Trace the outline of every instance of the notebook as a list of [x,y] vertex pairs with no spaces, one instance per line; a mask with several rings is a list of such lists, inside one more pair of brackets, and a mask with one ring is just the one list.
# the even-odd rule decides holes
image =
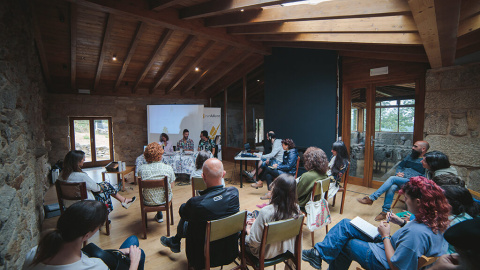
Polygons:
[[379,234],[377,227],[376,227],[363,219],[362,218],[357,216],[357,217],[351,220],[350,223],[356,228],[361,231],[366,235],[370,237],[372,240],[376,238]]

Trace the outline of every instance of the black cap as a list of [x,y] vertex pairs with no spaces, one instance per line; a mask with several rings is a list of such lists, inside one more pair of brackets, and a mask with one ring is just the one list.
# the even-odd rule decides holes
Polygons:
[[447,230],[444,234],[444,238],[452,245],[457,249],[468,250],[480,250],[480,244],[479,246],[480,238],[480,218],[474,218],[476,219],[467,220],[454,225]]

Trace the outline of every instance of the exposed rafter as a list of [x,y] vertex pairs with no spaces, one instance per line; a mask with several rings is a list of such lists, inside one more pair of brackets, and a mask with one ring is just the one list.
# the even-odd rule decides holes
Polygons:
[[169,94],[172,91],[189,75],[200,62],[207,54],[211,49],[215,43],[215,41],[209,41],[208,43],[196,57],[179,73],[179,77],[174,80],[167,88],[165,91],[165,94]]
[[261,41],[286,41],[309,42],[321,42],[344,43],[355,43],[378,44],[391,44],[414,45],[422,44],[422,41],[417,33],[364,33],[360,34],[348,33],[322,33],[318,34],[290,34],[260,35],[251,37],[252,40]]
[[418,28],[427,55],[432,68],[438,68],[453,65],[455,57],[458,27],[460,15],[461,1],[421,0],[409,0],[408,3],[412,11],[413,16]]
[[247,11],[241,13],[224,15],[206,19],[205,24],[212,27],[229,26],[257,23],[293,21],[300,20],[325,19],[356,17],[386,16],[391,15],[410,14],[410,9],[407,3],[403,0],[362,0],[358,1],[344,0],[329,1],[321,2],[315,5],[301,5],[285,7],[281,6],[267,9]]
[[222,14],[236,11],[240,11],[243,9],[248,9],[257,8],[291,2],[300,1],[298,0],[292,0],[288,1],[282,0],[216,0],[212,1],[203,3],[180,10],[180,17],[183,19],[188,19],[201,18],[210,16],[214,16]]
[[70,47],[71,77],[71,90],[74,91],[76,90],[76,68],[77,64],[76,60],[77,54],[76,49],[77,51],[77,9],[76,4],[72,3],[70,3],[70,41],[71,49]]
[[478,30],[480,29],[480,13],[476,15],[475,15],[464,20],[460,22],[458,29],[458,33],[457,36],[459,37]]
[[[52,83],[50,74],[48,66],[48,60],[46,55],[41,33],[39,25],[35,13],[33,13],[33,18],[32,16],[34,31],[34,35],[35,43],[37,48],[41,63],[44,77],[47,88],[48,88],[52,87]],[[33,0],[32,2],[31,0],[30,5],[31,10],[35,10],[34,7]]]
[[153,10],[157,11],[173,6],[178,4],[182,2],[184,0],[149,0],[150,2],[150,8]]
[[370,52],[348,51],[341,51],[340,50],[339,55],[343,56],[363,58],[376,59],[389,60],[396,61],[413,62],[428,63],[428,59],[426,55],[421,56],[417,55],[411,55],[391,53]]
[[102,41],[102,44],[100,53],[97,66],[96,75],[95,75],[93,91],[97,90],[100,79],[104,61],[107,49],[107,44],[109,40],[113,25],[114,16],[111,14],[107,14],[107,21]]
[[293,33],[331,33],[354,32],[373,32],[377,33],[382,32],[416,32],[417,28],[412,16],[406,15],[397,15],[395,16],[373,17],[324,20],[300,21],[256,25],[240,26],[236,26],[228,28],[228,33],[233,34],[270,34]]
[[463,20],[475,15],[475,14],[480,13],[480,1],[476,0],[462,0],[461,3],[461,9],[460,16],[460,20]]
[[136,29],[135,33],[129,48],[127,52],[127,54],[123,62],[122,67],[115,84],[113,91],[116,92],[118,89],[122,81],[126,71],[134,54],[141,37],[144,32],[146,28],[146,24],[142,22],[139,22]]
[[191,82],[187,87],[182,90],[181,94],[183,95],[187,92],[191,90],[206,74],[212,70],[219,64],[231,55],[234,49],[235,48],[231,46],[226,49],[212,62],[208,68],[204,70],[204,72]]
[[196,39],[194,35],[189,35],[177,51],[172,57],[163,70],[157,75],[157,79],[154,84],[154,85],[150,90],[150,94],[151,94],[158,88],[164,77],[170,70],[180,59],[185,52],[188,47],[193,44],[193,43]]
[[173,30],[169,29],[165,29],[162,34],[152,54],[149,59],[150,59],[143,69],[138,78],[133,88],[132,89],[132,93],[135,93],[141,83],[156,60],[157,56],[165,45],[172,34]]

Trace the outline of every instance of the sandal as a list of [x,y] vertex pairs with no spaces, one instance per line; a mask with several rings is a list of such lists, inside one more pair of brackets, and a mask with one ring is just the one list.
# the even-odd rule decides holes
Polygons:
[[132,197],[131,201],[127,203],[128,202],[124,202],[127,200],[125,198],[125,201],[121,203],[122,207],[125,207],[123,208],[128,209],[133,203],[134,202],[136,201],[136,197],[134,197],[136,196]]

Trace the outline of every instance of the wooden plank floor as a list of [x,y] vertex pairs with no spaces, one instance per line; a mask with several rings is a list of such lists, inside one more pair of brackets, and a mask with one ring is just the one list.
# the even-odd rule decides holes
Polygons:
[[[113,199],[114,210],[110,215],[111,222],[110,236],[105,235],[104,228],[92,237],[90,241],[105,249],[117,249],[129,235],[136,235],[140,241],[140,247],[146,252],[146,269],[157,269],[161,266],[163,270],[178,269],[187,269],[187,262],[185,252],[185,241],[182,241],[181,253],[175,254],[160,244],[159,240],[161,236],[166,235],[166,221],[160,224],[153,220],[155,213],[148,213],[148,220],[147,239],[143,239],[139,203],[137,202],[128,209],[122,208],[119,202]],[[383,201],[383,196],[371,206],[365,206],[358,203],[356,199],[372,193],[374,189],[349,184],[343,215],[339,214],[341,195],[337,197],[336,207],[330,207],[332,218],[331,228],[343,218],[352,218],[359,216],[375,225],[378,223],[374,221],[375,216],[380,212]],[[240,209],[252,211],[259,208],[255,206],[266,202],[259,199],[267,190],[265,185],[262,189],[252,189],[248,183],[241,190],[239,186],[239,165],[231,162],[223,162],[227,172],[226,181],[227,186],[234,185],[239,189],[240,197]],[[173,192],[174,224],[171,228],[171,234],[175,235],[177,223],[180,219],[178,213],[179,206],[191,197],[191,185],[180,186],[176,185],[172,187]],[[127,182],[125,192],[120,193],[126,197],[138,196],[138,186]],[[311,238],[308,229],[304,226],[303,233],[303,249],[311,249]],[[45,204],[57,203],[55,188],[51,186],[46,195]],[[45,220],[41,229],[54,228],[58,217]],[[101,179],[101,169],[90,169],[86,171],[92,178]],[[315,242],[322,241],[325,235],[325,228],[315,231]],[[404,205],[399,202],[393,212],[401,212]],[[313,269],[308,263],[302,262],[302,269]],[[110,174],[108,178],[114,185],[116,181],[115,176]],[[128,182],[133,182],[133,173],[127,176]],[[355,269],[358,264],[354,262],[349,269]],[[398,230],[397,226],[392,226],[392,232]],[[327,269],[328,265],[323,261],[323,269]]]

